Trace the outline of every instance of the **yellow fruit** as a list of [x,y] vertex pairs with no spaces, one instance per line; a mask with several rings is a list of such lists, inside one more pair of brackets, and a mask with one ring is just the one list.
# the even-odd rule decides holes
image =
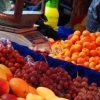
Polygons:
[[55,98],[53,99],[50,100],[68,100],[70,99],[62,98]]
[[50,100],[55,98],[59,98],[58,97],[54,95],[50,95],[48,94],[45,98],[46,100]]
[[30,93],[29,92],[26,96],[26,100],[44,100],[44,98],[38,95]]
[[0,78],[7,80],[7,77],[5,72],[3,72],[5,71],[0,68]]
[[13,75],[9,68],[2,64],[0,64],[0,68],[4,71],[7,77],[7,81],[9,81],[12,77],[13,79]]
[[17,100],[27,100],[24,98],[18,97]]
[[44,87],[39,87],[35,90],[37,90],[37,92],[41,97],[46,98],[46,96],[50,95],[51,96],[56,96],[54,92],[48,88]]

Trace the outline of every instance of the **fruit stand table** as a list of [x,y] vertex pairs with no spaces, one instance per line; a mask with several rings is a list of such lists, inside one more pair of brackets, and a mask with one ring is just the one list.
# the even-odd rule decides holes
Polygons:
[[[55,67],[60,66],[66,70],[67,72],[68,70],[69,76],[70,74],[72,78],[75,78],[77,75],[77,71],[78,73],[78,75],[84,77],[87,77],[89,79],[89,83],[95,82],[99,85],[97,86],[100,86],[100,72],[97,72],[88,68],[83,67],[78,65],[75,65],[71,63],[61,60],[59,60],[52,58],[48,56],[46,56],[47,61],[49,65],[50,66]],[[18,50],[22,56],[23,54],[24,58],[25,56],[30,55],[34,58],[35,61],[44,61],[45,60],[43,56],[42,55],[31,50],[27,47],[25,46],[20,45],[14,42],[12,42],[14,49]]]

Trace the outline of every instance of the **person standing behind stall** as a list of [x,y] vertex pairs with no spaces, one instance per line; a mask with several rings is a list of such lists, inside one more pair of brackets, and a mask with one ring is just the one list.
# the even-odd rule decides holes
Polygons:
[[100,31],[100,0],[92,0],[92,1],[88,9],[87,19],[86,24],[86,29],[90,31],[91,32],[95,32]]

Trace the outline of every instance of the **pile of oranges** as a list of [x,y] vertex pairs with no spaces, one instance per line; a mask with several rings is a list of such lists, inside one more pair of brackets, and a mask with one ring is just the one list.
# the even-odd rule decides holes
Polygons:
[[[72,64],[82,65],[86,67],[88,67],[95,70],[100,71],[100,32],[92,33],[88,32],[90,31],[85,30],[81,33],[80,31],[76,31],[72,34],[68,36],[68,38],[64,41],[65,40],[55,41],[52,45],[51,43],[52,52],[48,55],[54,58],[60,59],[70,62],[74,63]],[[59,48],[58,48],[57,44],[60,44]],[[58,50],[59,49],[59,53],[58,51],[56,52],[54,51]]]

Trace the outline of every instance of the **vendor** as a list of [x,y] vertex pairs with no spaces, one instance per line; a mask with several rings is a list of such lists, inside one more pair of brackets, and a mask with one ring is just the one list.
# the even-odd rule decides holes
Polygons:
[[6,11],[6,0],[0,0],[0,10],[1,12]]
[[87,18],[86,29],[90,31],[91,32],[95,32],[100,31],[100,0],[92,0],[92,1],[88,10]]

